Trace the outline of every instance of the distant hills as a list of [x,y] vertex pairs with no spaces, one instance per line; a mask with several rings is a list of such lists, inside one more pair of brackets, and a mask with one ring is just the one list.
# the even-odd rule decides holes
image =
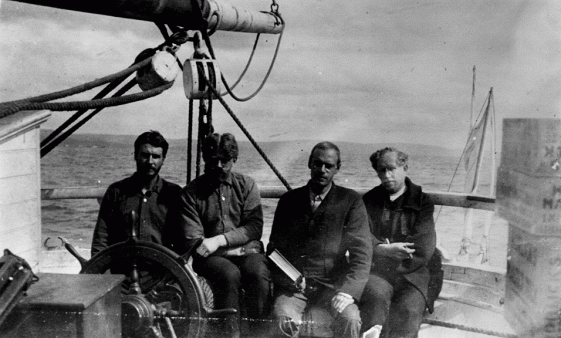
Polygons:
[[[369,154],[380,148],[388,146],[395,147],[409,154],[417,156],[444,156],[459,157],[462,152],[443,147],[429,145],[406,143],[392,143],[384,144],[380,143],[370,144],[351,142],[342,142],[338,141],[336,143],[344,154],[350,150],[354,153]],[[100,147],[109,146],[117,144],[122,145],[129,145],[132,147],[137,135],[121,135],[99,134],[73,134],[61,144],[63,145],[84,146],[88,147],[94,145]],[[265,152],[273,151],[280,148],[290,149],[290,148],[307,153],[319,141],[315,140],[291,140],[287,141],[278,141],[258,142]],[[186,142],[184,139],[167,139],[171,146],[185,146]],[[240,141],[239,144],[242,152],[246,149],[253,148],[250,142],[246,141]],[[51,133],[53,130],[41,129],[41,140]],[[193,145],[197,144],[194,140]]]

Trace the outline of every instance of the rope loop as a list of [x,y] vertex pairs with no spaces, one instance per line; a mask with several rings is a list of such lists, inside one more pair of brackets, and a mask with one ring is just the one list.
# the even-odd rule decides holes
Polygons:
[[189,41],[190,39],[187,31],[183,30],[173,33],[169,39],[172,43],[179,45],[181,45]]
[[[279,36],[273,57],[271,61],[268,69],[261,83],[257,89],[253,93],[246,97],[239,97],[234,94],[232,90],[239,82],[249,66],[259,38],[259,34],[258,34],[254,45],[253,50],[247,65],[240,77],[233,86],[229,86],[223,73],[221,75],[221,79],[224,85],[226,92],[224,93],[219,93],[216,95],[224,95],[227,93],[235,100],[239,102],[243,102],[248,101],[253,98],[262,90],[268,79],[271,73],[276,61],[284,32],[284,24]],[[208,35],[207,35],[205,31],[202,31],[203,37],[210,53],[213,59],[217,59],[216,58],[214,51]],[[281,19],[281,24],[284,22],[280,14],[276,14],[280,21]]]

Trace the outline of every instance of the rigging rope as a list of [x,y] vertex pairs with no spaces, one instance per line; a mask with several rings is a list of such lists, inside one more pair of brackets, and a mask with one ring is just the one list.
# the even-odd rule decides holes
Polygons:
[[[99,108],[90,113],[90,114],[70,128],[56,139],[48,144],[44,146],[42,144],[40,152],[42,158],[67,138],[78,129],[92,118],[104,108]],[[135,78],[133,78],[118,91],[112,97],[119,97],[135,86],[137,82]]]
[[[279,49],[280,49],[280,45],[284,31],[284,24],[283,24],[277,43],[274,54],[266,74],[258,88],[254,92],[248,96],[243,98],[238,97],[232,92],[232,88],[230,88],[222,72],[221,79],[225,87],[227,92],[237,101],[242,102],[248,101],[254,97],[261,91],[268,79],[270,75],[275,64]],[[212,58],[216,59],[212,46],[209,39],[208,35],[203,32],[203,37],[211,54]],[[280,16],[280,14],[276,14]]]
[[[78,111],[54,131],[50,134],[42,141],[41,140],[40,146],[43,147],[50,142],[62,132],[66,128],[75,121],[87,111],[87,109],[83,109]],[[104,97],[126,79],[126,76],[115,80],[108,85],[101,91],[97,95],[92,98],[97,99]]]
[[106,99],[101,99],[86,101],[72,101],[55,103],[47,102],[30,102],[18,106],[16,111],[9,109],[0,109],[0,118],[7,116],[24,109],[27,110],[42,110],[44,109],[54,111],[65,111],[81,109],[91,109],[105,107],[117,106],[142,100],[158,95],[172,86],[174,82],[170,82],[156,88],[143,92],[132,94],[125,96]]
[[233,119],[255,148],[262,157],[287,189],[288,190],[292,190],[289,184],[285,179],[280,173],[264,152],[253,138],[248,131],[234,113],[217,91],[207,78],[203,75],[204,80],[205,80],[207,85]]
[[192,137],[193,115],[193,99],[189,99],[189,106],[188,127],[187,148],[187,175],[186,182],[187,184],[191,182],[191,176],[192,154]]
[[[232,90],[239,84],[245,75],[247,71],[248,70],[254,56],[258,42],[260,37],[260,33],[256,34],[256,38],[253,46],[252,51],[244,69],[236,81],[230,88]],[[228,94],[228,90],[219,94],[222,96]],[[223,75],[221,78],[222,79]]]
[[456,329],[460,330],[488,335],[499,337],[510,338],[516,338],[519,336],[512,334],[490,330],[482,329],[466,326],[466,325],[450,323],[438,320],[430,319],[425,317],[422,322],[431,325],[439,326]]
[[[268,79],[271,73],[277,58],[280,45],[284,31],[284,21],[278,10],[278,5],[274,0],[270,10],[281,20],[278,24],[282,25],[282,27],[272,61],[265,76],[260,85],[255,91],[255,92],[248,96],[243,98],[237,97],[232,91],[233,87],[229,87],[223,73],[221,75],[221,79],[227,91],[236,101],[243,102],[247,101],[253,98],[261,91]],[[208,23],[205,19],[202,11],[197,1],[193,0],[191,2],[194,8],[199,14],[198,18],[201,23],[201,34],[202,34],[210,54],[212,58],[216,60],[216,58],[210,39],[208,31]],[[215,95],[219,96],[224,94],[215,93]],[[257,41],[255,43],[256,46]]]
[[26,107],[31,103],[35,103],[55,100],[80,93],[110,82],[127,76],[148,64],[152,60],[149,58],[121,71],[84,84],[60,91],[34,97],[18,100],[4,102],[0,103],[0,118],[8,116],[24,109],[35,109]]

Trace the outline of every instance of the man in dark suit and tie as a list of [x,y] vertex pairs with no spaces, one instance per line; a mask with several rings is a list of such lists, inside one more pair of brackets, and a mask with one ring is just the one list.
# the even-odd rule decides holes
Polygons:
[[276,210],[269,244],[276,249],[301,272],[304,278],[302,284],[296,286],[279,270],[273,270],[275,297],[273,313],[278,323],[276,335],[292,337],[297,336],[304,311],[310,306],[321,306],[328,309],[333,318],[332,329],[335,337],[358,337],[361,325],[360,314],[357,305],[368,277],[372,255],[372,247],[366,210],[359,194],[352,190],[336,185],[332,180],[341,167],[340,149],[332,142],[321,142],[313,148],[307,165],[311,171],[311,178],[307,185],[288,192],[281,197]]

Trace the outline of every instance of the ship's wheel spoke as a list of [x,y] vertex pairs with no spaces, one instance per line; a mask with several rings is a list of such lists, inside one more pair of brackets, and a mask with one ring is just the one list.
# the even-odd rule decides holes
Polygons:
[[115,273],[124,274],[126,278],[122,286],[122,329],[123,337],[135,338],[140,337],[187,338],[204,337],[207,323],[207,314],[204,308],[205,301],[203,292],[196,276],[180,257],[165,247],[152,243],[140,241],[119,243],[104,250],[93,257],[84,267],[81,273]]

